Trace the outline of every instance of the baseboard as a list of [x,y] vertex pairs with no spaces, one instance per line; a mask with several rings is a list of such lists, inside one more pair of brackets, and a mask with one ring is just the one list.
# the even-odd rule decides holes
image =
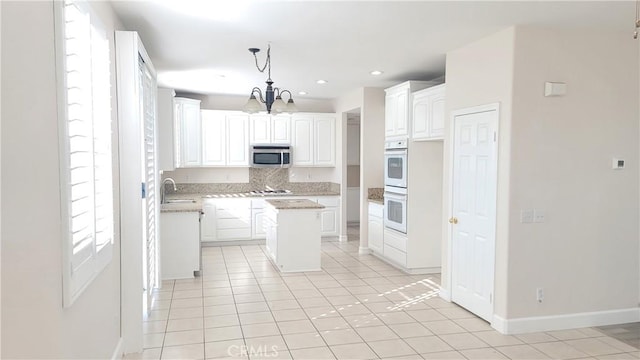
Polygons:
[[340,235],[338,239],[339,242],[344,242],[348,241],[348,236],[346,235]]
[[439,292],[439,297],[448,302],[451,302],[451,295],[448,289],[445,289],[441,288]]
[[371,254],[371,250],[367,247],[359,247],[359,254],[362,255],[366,255]]
[[123,345],[124,347],[123,339],[121,338],[120,337],[118,342],[111,358],[113,360],[120,360],[123,358],[124,350]]
[[605,311],[548,316],[508,319],[494,315],[490,325],[499,332],[505,334],[516,334],[534,332],[548,331],[608,325],[636,322],[640,321],[640,308],[631,308],[627,309],[611,310]]
[[414,268],[407,268],[400,265],[386,258],[382,255],[374,251],[370,251],[370,253],[377,257],[377,258],[390,265],[408,274],[412,275],[435,274],[441,273],[441,267],[436,267]]

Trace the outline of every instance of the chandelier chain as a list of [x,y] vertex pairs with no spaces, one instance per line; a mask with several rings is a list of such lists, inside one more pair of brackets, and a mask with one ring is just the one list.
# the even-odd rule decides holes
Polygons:
[[270,56],[270,43],[268,46],[266,61],[265,64],[262,68],[259,66],[257,56],[255,52],[254,55],[256,67],[262,74],[268,66],[268,77],[269,81],[271,79]]

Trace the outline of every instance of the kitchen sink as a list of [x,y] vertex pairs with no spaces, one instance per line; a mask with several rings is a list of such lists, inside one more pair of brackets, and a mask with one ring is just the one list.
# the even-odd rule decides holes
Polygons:
[[192,199],[167,199],[166,201],[165,199],[165,204],[183,204],[196,203],[196,200]]

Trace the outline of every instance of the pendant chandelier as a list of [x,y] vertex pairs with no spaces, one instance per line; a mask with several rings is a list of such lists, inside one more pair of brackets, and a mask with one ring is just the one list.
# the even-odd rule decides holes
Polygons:
[[[258,64],[257,53],[261,50],[258,48],[250,48],[249,50],[254,56],[257,69],[262,73],[268,68],[268,78],[266,81],[267,86],[263,96],[261,89],[257,87],[255,87],[251,90],[250,97],[247,103],[244,107],[243,111],[249,113],[256,113],[263,110],[261,103],[265,104],[266,106],[267,113],[293,113],[298,111],[296,106],[293,101],[291,92],[287,90],[271,86],[275,83],[271,79],[271,72],[270,43],[269,45],[265,65],[261,68]],[[282,94],[287,94],[290,96],[286,104],[282,99]]]

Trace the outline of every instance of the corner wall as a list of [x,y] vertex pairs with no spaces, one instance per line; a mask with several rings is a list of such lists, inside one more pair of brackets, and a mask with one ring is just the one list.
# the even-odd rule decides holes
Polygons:
[[[638,44],[628,32],[614,32],[603,30],[565,30],[518,27],[516,31],[512,129],[511,180],[508,263],[509,273],[507,319],[596,312],[638,308],[639,248],[639,181]],[[521,209],[542,209],[545,213],[544,223],[522,224],[518,215]],[[558,97],[544,97],[544,81],[558,81],[567,83],[567,95]],[[612,170],[612,158],[625,159],[625,170]],[[536,288],[544,288],[545,298],[541,304],[536,301]]]
[[[554,29],[515,26],[449,53],[447,57],[447,126],[445,140],[444,225],[451,214],[450,201],[451,111],[494,102],[500,103],[497,223],[494,305],[494,326],[503,332],[512,333],[580,327],[640,320],[638,305],[640,272],[639,187],[640,142],[638,64],[638,44],[625,32]],[[544,97],[544,81],[566,82],[568,94],[561,97]],[[520,212],[529,209],[542,210],[545,214],[544,222],[525,224],[520,222]],[[446,245],[443,250],[443,292],[448,294],[450,277],[449,256]],[[625,170],[612,170],[612,158],[625,159]],[[544,299],[540,304],[535,297],[537,288],[544,288]],[[451,235],[447,223],[444,240],[447,244]]]
[[[118,215],[115,216],[116,226],[113,260],[69,309],[62,309],[62,248],[59,169],[56,67],[54,40],[54,1],[24,2],[2,2],[1,6],[2,64],[2,195],[2,315],[2,358],[112,358],[120,337],[120,249]],[[98,12],[108,32],[120,26],[108,2],[92,2],[91,7]],[[111,37],[112,62],[112,115],[116,123],[114,50]],[[117,211],[117,197],[114,202]]]

